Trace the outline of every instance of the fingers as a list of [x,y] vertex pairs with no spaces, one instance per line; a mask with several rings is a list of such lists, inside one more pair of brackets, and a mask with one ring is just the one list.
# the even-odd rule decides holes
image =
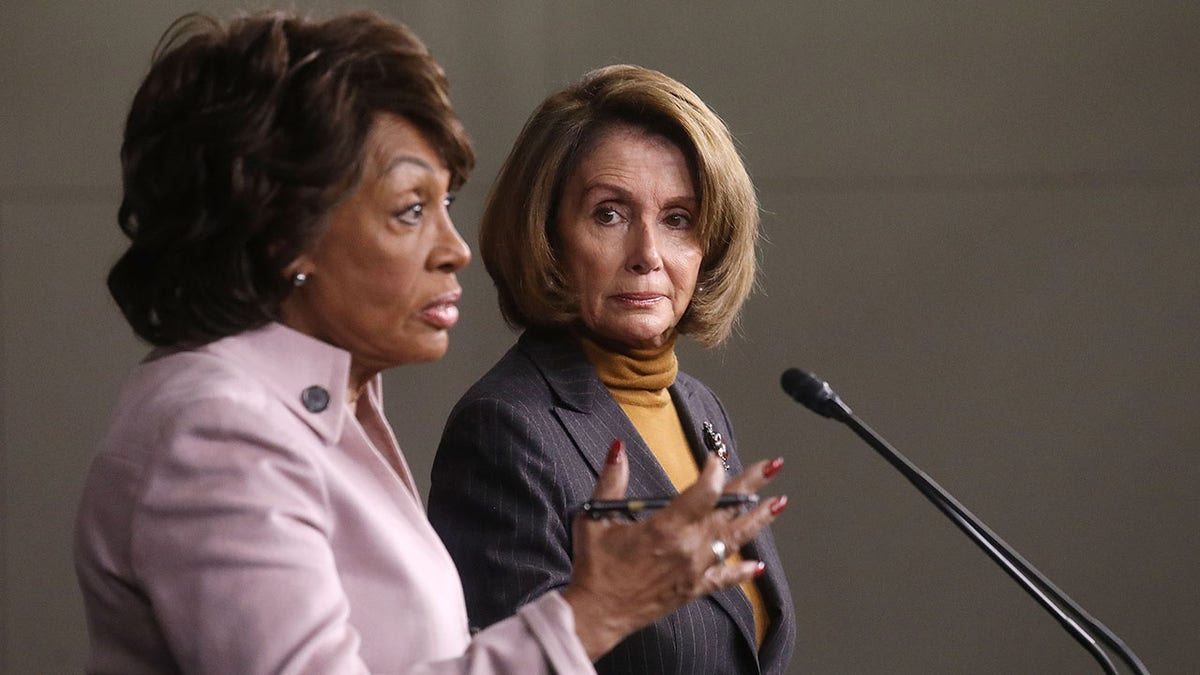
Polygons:
[[[719,531],[714,541],[721,541],[727,549],[738,550],[778,517],[786,507],[788,499],[785,495],[772,498],[744,515],[726,523]],[[745,560],[735,563],[727,563],[723,560],[717,560],[705,571],[702,586],[702,593],[708,593],[745,582],[764,573],[765,565],[761,561]],[[705,551],[701,550],[698,554],[703,558]]]
[[[696,482],[665,507],[644,520],[575,518],[573,578],[563,594],[576,612],[576,624],[590,656],[602,653],[624,636],[698,597],[751,580],[766,570],[761,562],[727,557],[749,541],[780,514],[787,502],[786,497],[771,497],[744,513],[738,508],[714,508],[721,492],[756,493],[782,467],[782,460],[759,461],[727,485],[725,471],[719,459],[709,455]],[[620,442],[613,442],[593,493],[595,499],[624,499],[629,479],[628,459]]]
[[783,466],[783,458],[778,458],[756,462],[746,469],[738,476],[730,480],[725,487],[725,492],[730,493],[752,494],[756,492],[768,483]]
[[710,593],[725,588],[737,585],[761,575],[765,570],[765,565],[758,561],[749,560],[725,565],[715,565],[705,570],[704,586],[703,593]]
[[735,548],[739,548],[754,538],[764,528],[771,523],[786,509],[788,502],[786,495],[780,495],[767,500],[748,512],[731,520],[724,526],[722,539],[726,544]]
[[623,443],[620,439],[615,439],[609,449],[605,464],[598,478],[593,494],[593,499],[603,499],[608,500],[621,499],[625,497],[628,482],[629,470]]
[[[754,494],[769,482],[782,468],[784,463],[782,458],[760,461],[753,464],[739,475],[725,483],[726,476],[715,456],[709,454],[697,482],[681,493],[660,515],[669,520],[678,518],[686,522],[694,522],[709,517],[717,497],[722,492],[732,494]],[[723,519],[727,520],[737,517],[737,509],[722,509]]]
[[672,501],[670,505],[654,516],[664,520],[679,520],[689,523],[699,521],[712,515],[717,499],[722,491],[725,481],[725,472],[720,461],[714,455],[709,454],[695,483],[683,491]]

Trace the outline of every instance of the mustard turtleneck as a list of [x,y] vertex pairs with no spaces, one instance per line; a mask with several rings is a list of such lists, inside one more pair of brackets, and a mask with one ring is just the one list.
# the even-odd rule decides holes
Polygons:
[[[683,491],[698,479],[699,471],[668,389],[674,382],[679,370],[674,348],[677,336],[673,335],[662,346],[615,352],[576,332],[576,338],[585,356],[653,454],[677,491]],[[769,622],[764,602],[754,580],[741,583],[741,588],[750,602],[754,611],[756,640],[761,647]],[[729,557],[732,562],[741,560],[737,553]]]

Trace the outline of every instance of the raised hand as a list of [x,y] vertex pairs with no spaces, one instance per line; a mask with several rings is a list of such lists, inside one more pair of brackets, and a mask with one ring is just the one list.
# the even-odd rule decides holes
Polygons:
[[[577,633],[591,658],[598,658],[626,636],[684,604],[713,591],[745,582],[763,572],[762,563],[748,560],[726,565],[725,555],[737,550],[777,517],[786,505],[786,497],[773,497],[746,512],[713,508],[722,492],[752,493],[765,486],[782,465],[782,459],[758,462],[727,484],[719,461],[710,455],[696,483],[682,492],[669,505],[640,523],[616,518],[596,519],[577,515],[574,524],[574,562],[570,584],[562,592],[574,609]],[[614,441],[593,494],[594,499],[624,499],[629,473],[622,442]]]

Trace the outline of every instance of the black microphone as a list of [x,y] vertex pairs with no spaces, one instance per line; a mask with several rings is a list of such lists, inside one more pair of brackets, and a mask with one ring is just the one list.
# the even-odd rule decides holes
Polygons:
[[811,374],[796,368],[791,368],[782,373],[781,382],[783,390],[794,399],[818,414],[843,421],[853,413],[833,391],[828,383],[817,378]]
[[826,382],[801,369],[791,368],[782,373],[781,386],[787,394],[816,413],[846,424],[896,468],[996,563],[1062,625],[1100,664],[1109,675],[1117,675],[1117,671],[1107,653],[1097,644],[1097,639],[1109,647],[1135,672],[1141,675],[1148,675],[1148,671],[1135,654],[1110,630],[1087,613],[949,494],[880,436],[857,418]]

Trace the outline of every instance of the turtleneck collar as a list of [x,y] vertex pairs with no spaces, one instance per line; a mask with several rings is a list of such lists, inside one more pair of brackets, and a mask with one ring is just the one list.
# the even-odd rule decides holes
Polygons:
[[612,351],[576,329],[572,333],[588,361],[592,364],[605,386],[611,390],[627,390],[656,392],[664,390],[674,383],[678,370],[678,365],[674,349],[677,337],[676,332],[659,347],[628,349],[621,352]]

